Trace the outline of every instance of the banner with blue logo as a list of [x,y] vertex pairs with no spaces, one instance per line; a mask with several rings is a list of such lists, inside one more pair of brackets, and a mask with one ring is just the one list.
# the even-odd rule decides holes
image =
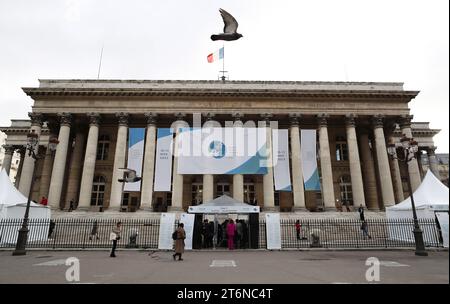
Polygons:
[[183,128],[177,137],[176,142],[178,146],[178,174],[267,174],[267,159],[266,128],[238,128]]
[[157,134],[156,159],[155,170],[154,187],[154,191],[171,191],[172,164],[172,156],[173,131],[169,128],[157,128]]
[[301,130],[301,156],[303,173],[304,185],[305,191],[320,191],[321,189],[319,176],[318,171],[316,151],[316,130],[304,129],[306,130]]
[[[142,176],[142,169],[144,148],[145,128],[129,128],[128,156],[127,168],[132,169],[136,171],[136,175],[140,177]],[[140,191],[141,185],[141,181],[131,183],[125,183],[124,191]]]

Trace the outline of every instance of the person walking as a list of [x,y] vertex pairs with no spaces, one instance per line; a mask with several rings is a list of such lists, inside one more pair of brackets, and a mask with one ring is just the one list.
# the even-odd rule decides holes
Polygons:
[[75,206],[74,199],[72,199],[69,204],[69,208],[68,212],[70,212],[74,210]]
[[228,243],[228,248],[229,250],[233,250],[234,248],[234,238],[236,231],[236,225],[235,225],[233,220],[231,219],[230,219],[226,228]]
[[98,232],[98,222],[96,219],[93,224],[91,232],[89,238],[89,240],[92,240],[95,236],[98,241],[99,238],[97,234]]
[[48,239],[52,239],[53,232],[55,228],[56,224],[54,220],[50,220],[49,227],[48,235]]
[[302,238],[300,237],[301,231],[301,225],[299,220],[296,220],[295,226],[296,232],[297,240],[299,240]]
[[241,249],[242,247],[243,231],[242,220],[236,220],[236,243],[235,241],[236,248]]
[[116,257],[115,252],[117,245],[117,241],[120,240],[121,228],[121,222],[118,222],[114,228],[113,228],[111,233],[110,235],[110,239],[113,243],[111,252],[110,257]]
[[364,220],[361,225],[361,231],[362,229],[364,239],[366,239],[367,236],[370,240],[371,238],[371,237],[368,232],[368,225],[366,221]]
[[178,261],[182,261],[182,255],[184,252],[185,243],[184,241],[186,237],[186,234],[184,229],[184,225],[183,223],[179,223],[176,232],[175,248],[175,252],[173,255],[173,260],[177,260],[176,259],[177,254],[179,257]]
[[361,204],[359,208],[358,209],[359,214],[360,216],[360,220],[363,221],[365,220],[364,209],[363,205]]

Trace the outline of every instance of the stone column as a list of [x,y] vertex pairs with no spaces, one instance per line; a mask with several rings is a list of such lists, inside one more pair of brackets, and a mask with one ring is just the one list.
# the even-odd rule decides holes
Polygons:
[[179,133],[179,129],[182,125],[182,121],[186,114],[178,113],[174,116],[176,116],[177,120],[174,125],[175,129],[174,150],[173,148],[174,156],[173,164],[172,187],[172,206],[170,206],[169,211],[183,211],[182,205],[183,193],[183,175],[177,173],[178,169],[178,156],[177,158],[178,150],[177,137]]
[[[391,167],[393,181],[394,191],[396,203],[402,202],[404,199],[403,189],[401,175],[399,164],[397,158],[393,159],[389,156],[390,169]],[[395,140],[391,137],[388,141],[392,141]]]
[[290,130],[291,159],[292,167],[292,176],[294,211],[306,211],[305,205],[304,184],[302,168],[301,157],[300,135],[299,122],[300,114],[290,114],[291,123]]
[[74,202],[78,202],[79,198],[78,198],[80,183],[80,177],[82,170],[82,160],[83,156],[85,149],[84,151],[85,134],[82,132],[77,132],[75,138],[75,145],[71,156],[70,165],[70,172],[69,172],[67,189],[65,201],[65,208],[69,210],[69,203],[72,199]]
[[263,200],[264,204],[264,210],[269,211],[275,211],[274,188],[273,173],[272,150],[272,130],[270,126],[270,120],[273,116],[272,114],[266,113],[261,115],[261,117],[265,122],[266,129],[266,133],[267,153],[266,152],[267,158],[267,169],[268,173],[263,176],[263,188],[264,186],[263,192],[264,196]]
[[142,184],[141,201],[140,208],[148,211],[152,211],[153,187],[154,177],[155,159],[156,137],[156,131],[157,113],[143,113],[147,119],[147,128],[145,144],[143,172]]
[[429,167],[433,174],[440,180],[441,180],[438,163],[437,156],[436,158],[435,151],[436,147],[432,146],[434,147],[429,147],[427,150],[427,152]]
[[322,179],[322,192],[324,204],[325,209],[332,210],[336,210],[334,191],[331,158],[329,144],[327,125],[327,118],[330,117],[326,114],[320,114],[317,116],[319,127],[319,139],[320,159]]
[[[244,175],[240,174],[234,174],[233,177],[233,198],[241,202],[245,201],[244,200]],[[234,127],[237,128],[243,128],[243,124],[242,120],[243,114],[239,113],[234,113],[232,115],[234,119]]]
[[15,149],[14,146],[10,145],[3,145],[3,147],[5,150],[2,169],[5,169],[7,174],[9,175],[11,167],[12,159],[14,152]]
[[[418,162],[416,158],[415,158],[408,162],[408,171],[410,178],[411,183],[412,191],[414,191],[418,188],[421,183],[420,171],[419,170]],[[413,117],[412,115],[404,115],[403,117],[402,115],[400,122],[400,126],[402,134],[406,135],[407,137],[412,138],[411,123],[411,121]],[[415,157],[419,157],[417,152],[415,156]]]
[[[32,177],[35,165],[35,161],[29,154],[27,150],[23,160],[23,164],[20,176],[20,181],[18,190],[26,197],[28,197],[32,182]],[[35,132],[40,138],[43,117],[41,113],[35,113],[31,112],[28,114],[31,120],[31,125],[30,132]],[[38,154],[39,146],[40,145],[36,145],[35,153]]]
[[87,113],[90,120],[90,123],[87,141],[85,151],[85,155],[80,187],[80,191],[78,205],[78,209],[85,210],[89,209],[90,205],[95,169],[98,142],[99,132],[100,115],[97,113]]
[[384,208],[394,205],[395,201],[392,181],[391,177],[389,164],[383,127],[383,115],[375,115],[372,120],[374,131],[377,159],[378,167],[380,176],[380,180],[382,197]]
[[18,149],[18,152],[20,156],[19,164],[16,175],[14,184],[17,189],[19,188],[20,183],[20,179],[23,167],[24,160],[25,156],[25,146],[24,148],[23,146]]
[[[42,196],[48,197],[51,177],[53,167],[54,157],[54,151],[53,151],[48,147],[47,147],[44,159],[43,167],[40,182],[39,197],[44,197]],[[51,139],[54,136],[50,136]]]
[[117,136],[116,143],[113,172],[111,187],[111,192],[109,209],[118,211],[120,209],[122,197],[123,187],[123,183],[121,183],[117,180],[123,177],[124,171],[119,168],[125,168],[126,164],[127,141],[128,125],[128,121],[129,115],[126,113],[120,112],[122,113],[116,113],[116,117],[118,117],[118,121],[119,123]]
[[71,118],[71,113],[63,113],[58,115],[60,116],[60,129],[58,137],[59,143],[57,147],[53,164],[52,174],[50,183],[50,187],[48,201],[49,206],[53,209],[59,209],[61,200],[61,196],[64,182],[65,171],[70,134]]
[[365,195],[367,208],[374,211],[379,210],[378,197],[377,187],[376,174],[374,162],[372,154],[370,147],[369,139],[369,135],[363,131],[360,136],[360,142],[362,165],[363,163],[362,170],[365,187]]
[[354,206],[357,207],[362,206],[366,207],[364,192],[363,182],[361,168],[361,164],[359,156],[358,146],[355,128],[355,115],[351,114],[346,116],[346,132],[348,148],[350,169],[351,180],[353,197]]
[[[214,196],[214,175],[212,174],[203,174],[203,183],[202,202],[204,203],[213,200]],[[206,121],[204,125],[205,128],[214,127],[214,125],[209,125],[209,123],[215,115],[213,114],[215,113],[206,113],[205,118],[206,116]]]

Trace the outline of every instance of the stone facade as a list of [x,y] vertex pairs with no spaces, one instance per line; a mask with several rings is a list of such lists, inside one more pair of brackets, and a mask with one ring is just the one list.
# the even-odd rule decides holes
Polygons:
[[[147,211],[186,210],[189,205],[225,193],[249,203],[257,203],[263,210],[298,211],[336,210],[346,201],[351,209],[361,204],[376,211],[399,202],[408,192],[404,179],[409,175],[416,184],[423,176],[421,161],[411,166],[389,159],[386,149],[387,143],[391,141],[398,143],[402,134],[406,132],[418,141],[421,150],[434,151],[433,137],[440,130],[431,130],[427,123],[412,122],[408,103],[420,92],[403,90],[403,83],[307,82],[252,81],[162,81],[112,80],[40,80],[40,87],[22,88],[34,101],[31,120],[12,120],[11,126],[1,128],[8,136],[6,143],[18,149],[26,143],[26,135],[32,128],[39,131],[40,152],[44,156],[34,164],[25,159],[22,172],[28,176],[31,169],[36,166],[36,180],[33,184],[33,199],[38,201],[41,196],[49,196],[49,203],[53,208],[67,209],[69,200],[76,200],[79,210],[95,212],[107,210],[118,211]],[[193,113],[202,114],[202,123],[213,119],[225,127],[225,121],[261,121],[267,119],[278,122],[278,128],[290,130],[291,170],[294,192],[274,192],[272,176],[244,175],[178,175],[174,164],[173,192],[153,192],[155,135],[157,128],[170,126],[180,118],[192,125]],[[130,127],[146,127],[146,139],[144,156],[143,187],[141,192],[132,192],[122,196],[121,187],[116,181],[126,160],[127,132]],[[298,138],[301,129],[318,129],[318,163],[320,170],[322,191],[316,192],[304,191],[299,162],[300,142]],[[56,152],[49,152],[48,143],[51,136],[57,136],[59,141]],[[19,182],[19,188],[24,194],[32,183],[26,177]],[[431,163],[434,155],[430,151]]]

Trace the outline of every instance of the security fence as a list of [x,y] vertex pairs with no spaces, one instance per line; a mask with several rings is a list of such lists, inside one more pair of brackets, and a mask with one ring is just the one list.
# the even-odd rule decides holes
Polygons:
[[[367,233],[363,232],[362,221],[349,219],[299,219],[301,229],[297,235],[295,219],[280,219],[281,249],[296,249],[316,247],[321,248],[389,248],[414,247],[413,221],[409,219],[388,220],[384,219],[367,219]],[[72,219],[56,219],[52,220],[30,219],[27,248],[58,249],[68,249],[107,248],[111,247],[110,232],[119,220],[109,219]],[[118,248],[127,248],[158,249],[160,219],[121,219],[122,227],[121,239],[117,243]],[[18,232],[22,225],[22,219],[1,219],[0,224],[0,248],[14,248],[17,240]],[[434,219],[420,219],[419,223],[423,233],[424,240],[427,247],[442,247],[442,235]],[[258,227],[248,227],[249,231],[257,229],[256,234],[259,238],[257,244],[260,249],[267,249],[266,226],[264,219],[260,219]],[[178,221],[174,225],[175,230]]]

